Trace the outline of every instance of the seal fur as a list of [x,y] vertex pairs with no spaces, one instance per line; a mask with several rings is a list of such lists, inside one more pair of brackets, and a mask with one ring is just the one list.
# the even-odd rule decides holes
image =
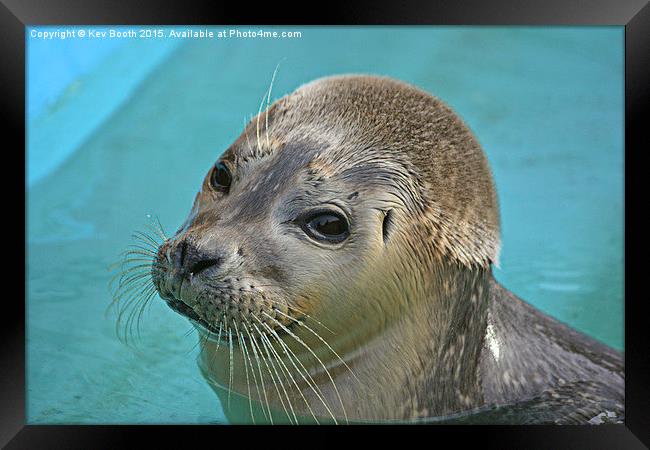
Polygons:
[[[496,194],[485,154],[469,129],[448,106],[422,90],[392,79],[370,76],[337,76],[316,80],[285,96],[254,118],[219,160],[231,167],[232,186],[227,193],[211,190],[209,171],[185,224],[159,247],[152,274],[157,291],[173,308],[199,323],[202,350],[198,365],[221,399],[227,416],[234,422],[372,421],[425,419],[445,421],[505,423],[593,423],[603,417],[610,421],[623,421],[623,370],[621,354],[539,312],[500,286],[492,276],[491,265],[499,262],[499,218]],[[292,221],[303,211],[326,204],[349,219],[350,237],[334,246],[311,241]],[[219,261],[199,274],[183,269],[189,260]]]

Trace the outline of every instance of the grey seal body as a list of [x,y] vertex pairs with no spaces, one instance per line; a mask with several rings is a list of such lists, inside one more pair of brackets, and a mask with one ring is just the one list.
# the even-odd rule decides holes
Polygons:
[[514,296],[494,280],[490,265],[497,262],[500,242],[496,194],[485,154],[467,126],[443,102],[410,85],[386,78],[369,76],[338,76],[317,80],[278,100],[254,118],[206,176],[186,222],[158,247],[152,270],[154,286],[171,308],[193,320],[201,336],[200,368],[221,399],[227,416],[234,422],[304,423],[425,420],[441,422],[480,423],[594,423],[623,420],[623,368],[620,354],[550,318]]
[[624,371],[622,355],[609,347],[573,329],[546,315],[517,297],[492,279],[483,349],[480,357],[479,370],[484,406],[474,414],[458,419],[462,423],[547,424],[581,424],[622,423],[624,419]]

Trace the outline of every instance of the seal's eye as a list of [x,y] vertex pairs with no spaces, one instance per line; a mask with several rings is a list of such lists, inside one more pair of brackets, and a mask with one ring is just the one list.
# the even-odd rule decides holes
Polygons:
[[308,235],[317,240],[333,243],[339,243],[346,239],[349,235],[349,228],[346,219],[337,213],[327,212],[322,212],[308,216],[304,222],[302,228]]
[[210,184],[214,190],[224,192],[228,192],[232,181],[232,178],[229,169],[222,163],[217,163],[213,169],[210,179]]

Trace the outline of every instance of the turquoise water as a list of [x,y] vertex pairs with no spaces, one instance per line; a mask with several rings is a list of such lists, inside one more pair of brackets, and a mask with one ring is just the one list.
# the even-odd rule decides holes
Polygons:
[[[483,145],[494,173],[501,208],[503,249],[496,277],[513,292],[545,312],[620,350],[623,344],[623,27],[575,28],[317,28],[278,28],[302,31],[302,38],[271,40],[248,39],[111,42],[102,39],[82,46],[71,40],[36,43],[27,38],[29,95],[27,199],[27,422],[35,423],[226,423],[219,401],[203,380],[195,364],[197,339],[188,322],[154,300],[142,321],[141,339],[135,350],[116,340],[113,315],[107,316],[109,267],[130,242],[130,233],[148,223],[147,214],[157,215],[167,231],[176,229],[184,219],[204,175],[216,158],[240,133],[246,120],[256,112],[276,66],[280,63],[272,97],[276,98],[319,76],[352,72],[388,75],[410,82],[442,98],[464,118]],[[74,51],[102,54],[74,70],[61,70],[73,45],[83,48]],[[54,82],[56,73],[65,73],[64,81]],[[58,50],[60,59],[42,56]]]

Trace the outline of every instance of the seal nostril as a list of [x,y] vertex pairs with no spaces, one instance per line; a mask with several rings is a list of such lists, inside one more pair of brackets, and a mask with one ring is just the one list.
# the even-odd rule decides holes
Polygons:
[[174,267],[179,268],[183,267],[187,256],[188,244],[186,239],[185,239],[178,243],[173,251],[173,261]]
[[218,258],[216,259],[210,259],[202,260],[197,262],[191,267],[190,272],[195,275],[208,268],[218,264],[220,260]]

